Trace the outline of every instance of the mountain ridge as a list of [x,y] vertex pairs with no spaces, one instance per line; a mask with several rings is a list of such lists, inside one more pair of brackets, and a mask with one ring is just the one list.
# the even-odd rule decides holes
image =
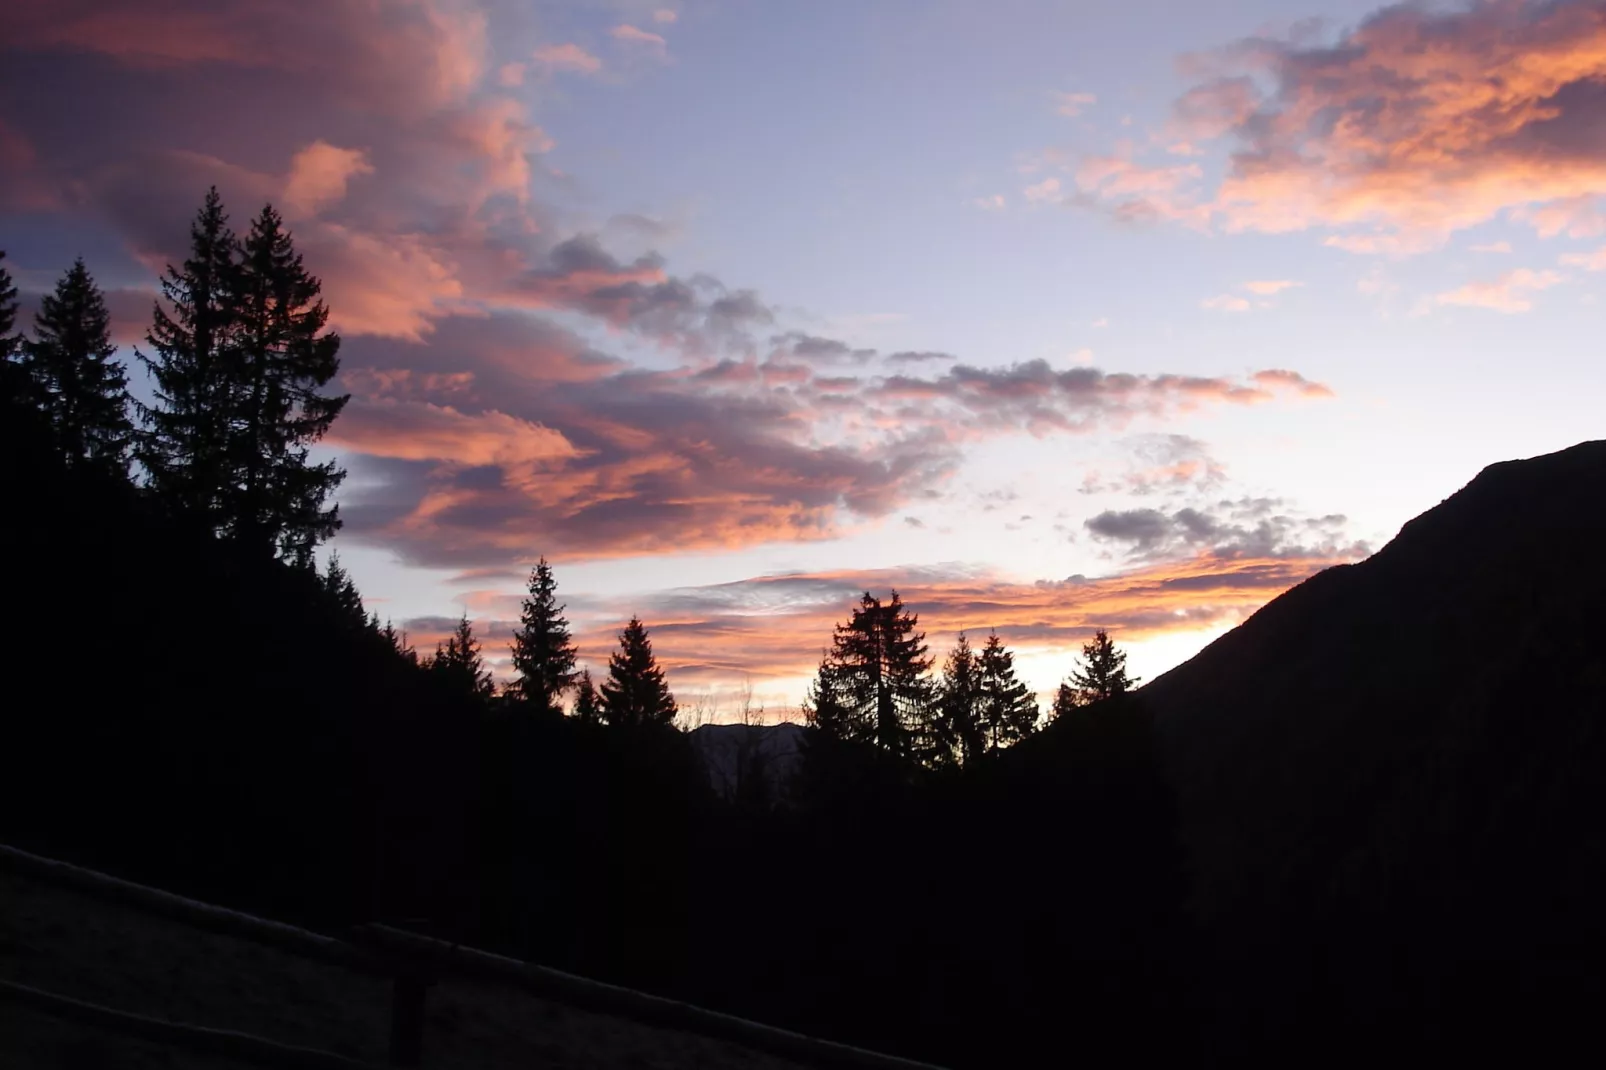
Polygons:
[[1597,903],[1606,886],[1606,845],[1595,821],[1606,801],[1606,650],[1599,618],[1606,597],[1606,441],[1590,441],[1552,454],[1489,465],[1465,486],[1402,527],[1398,535],[1368,560],[1325,570],[1270,602],[1238,628],[1137,692],[1154,718],[1157,742],[1175,791],[1193,883],[1193,907],[1240,979],[1277,976],[1278,993],[1246,979],[1235,998],[1265,1006],[1284,1000],[1289,1022],[1320,1009],[1325,1025],[1365,1036],[1390,1014],[1388,1029],[1427,1031],[1500,1011],[1505,996],[1524,1014],[1551,1014],[1600,982],[1570,987],[1584,949],[1606,949]]

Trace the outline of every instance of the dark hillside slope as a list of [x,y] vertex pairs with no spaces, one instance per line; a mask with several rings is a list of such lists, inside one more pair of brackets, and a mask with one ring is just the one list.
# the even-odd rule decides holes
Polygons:
[[[1196,904],[1227,949],[1228,971],[1241,981],[1227,998],[1284,1010],[1258,1016],[1283,1028],[1331,1027],[1363,1044],[1378,1033],[1468,1041],[1508,1025],[1513,1036],[1599,995],[1606,869],[1601,826],[1606,800],[1606,442],[1589,442],[1552,455],[1494,465],[1442,504],[1410,522],[1389,545],[1365,563],[1326,570],[1268,605],[1243,625],[1141,691],[1156,721],[1178,796],[1194,871]],[[1557,1040],[1566,1030],[1550,1021],[1536,1037]]]

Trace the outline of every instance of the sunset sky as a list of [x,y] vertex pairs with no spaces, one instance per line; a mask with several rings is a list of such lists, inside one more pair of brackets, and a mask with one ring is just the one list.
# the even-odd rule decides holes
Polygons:
[[1145,679],[1164,671],[1314,570],[1363,557],[1491,463],[1606,436],[1606,2],[1375,5],[1344,0],[988,0],[566,0],[11,0],[0,20],[0,244],[29,308],[79,254],[107,290],[121,343],[142,339],[162,266],[183,257],[189,219],[215,183],[239,226],[267,200],[283,210],[344,338],[342,384],[354,397],[327,442],[349,468],[336,547],[374,609],[427,648],[465,608],[500,659],[529,564],[551,558],[587,663],[602,667],[621,621],[639,612],[684,704],[748,684],[771,709],[796,705],[831,630],[861,591],[899,588],[941,655],[959,629],[1004,636],[1035,688],[1051,690],[1095,627],[1109,628]]

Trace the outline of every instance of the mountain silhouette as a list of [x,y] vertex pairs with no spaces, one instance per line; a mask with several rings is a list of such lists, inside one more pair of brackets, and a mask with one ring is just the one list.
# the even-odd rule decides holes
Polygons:
[[1178,799],[1197,915],[1215,939],[1224,1002],[1240,1004],[1240,1028],[1252,1032],[1343,1037],[1363,1048],[1386,1036],[1442,1046],[1448,1036],[1486,1051],[1488,1043],[1559,1043],[1583,1021],[1573,1013],[1599,997],[1606,843],[1600,830],[1606,803],[1606,440],[1544,456],[1492,465],[1446,501],[1406,524],[1395,539],[1365,562],[1328,569],[1274,600],[1235,630],[1142,689]]

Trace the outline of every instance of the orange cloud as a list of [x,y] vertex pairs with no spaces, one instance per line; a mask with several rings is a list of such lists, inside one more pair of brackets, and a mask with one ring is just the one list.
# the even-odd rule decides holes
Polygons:
[[374,400],[354,399],[331,430],[327,439],[330,443],[371,456],[413,461],[443,461],[462,466],[545,466],[579,457],[580,451],[559,431],[492,410],[472,416],[449,406],[390,398]]
[[1245,312],[1250,310],[1251,306],[1249,301],[1237,295],[1223,294],[1201,300],[1200,307],[1204,309],[1228,312]]
[[1254,294],[1264,296],[1271,296],[1291,288],[1302,286],[1301,282],[1289,280],[1258,280],[1244,283],[1244,288]]
[[1549,270],[1536,271],[1524,268],[1507,272],[1492,281],[1469,283],[1457,289],[1436,295],[1434,299],[1436,304],[1484,308],[1508,314],[1529,311],[1533,306],[1530,295],[1564,281],[1564,276]]

